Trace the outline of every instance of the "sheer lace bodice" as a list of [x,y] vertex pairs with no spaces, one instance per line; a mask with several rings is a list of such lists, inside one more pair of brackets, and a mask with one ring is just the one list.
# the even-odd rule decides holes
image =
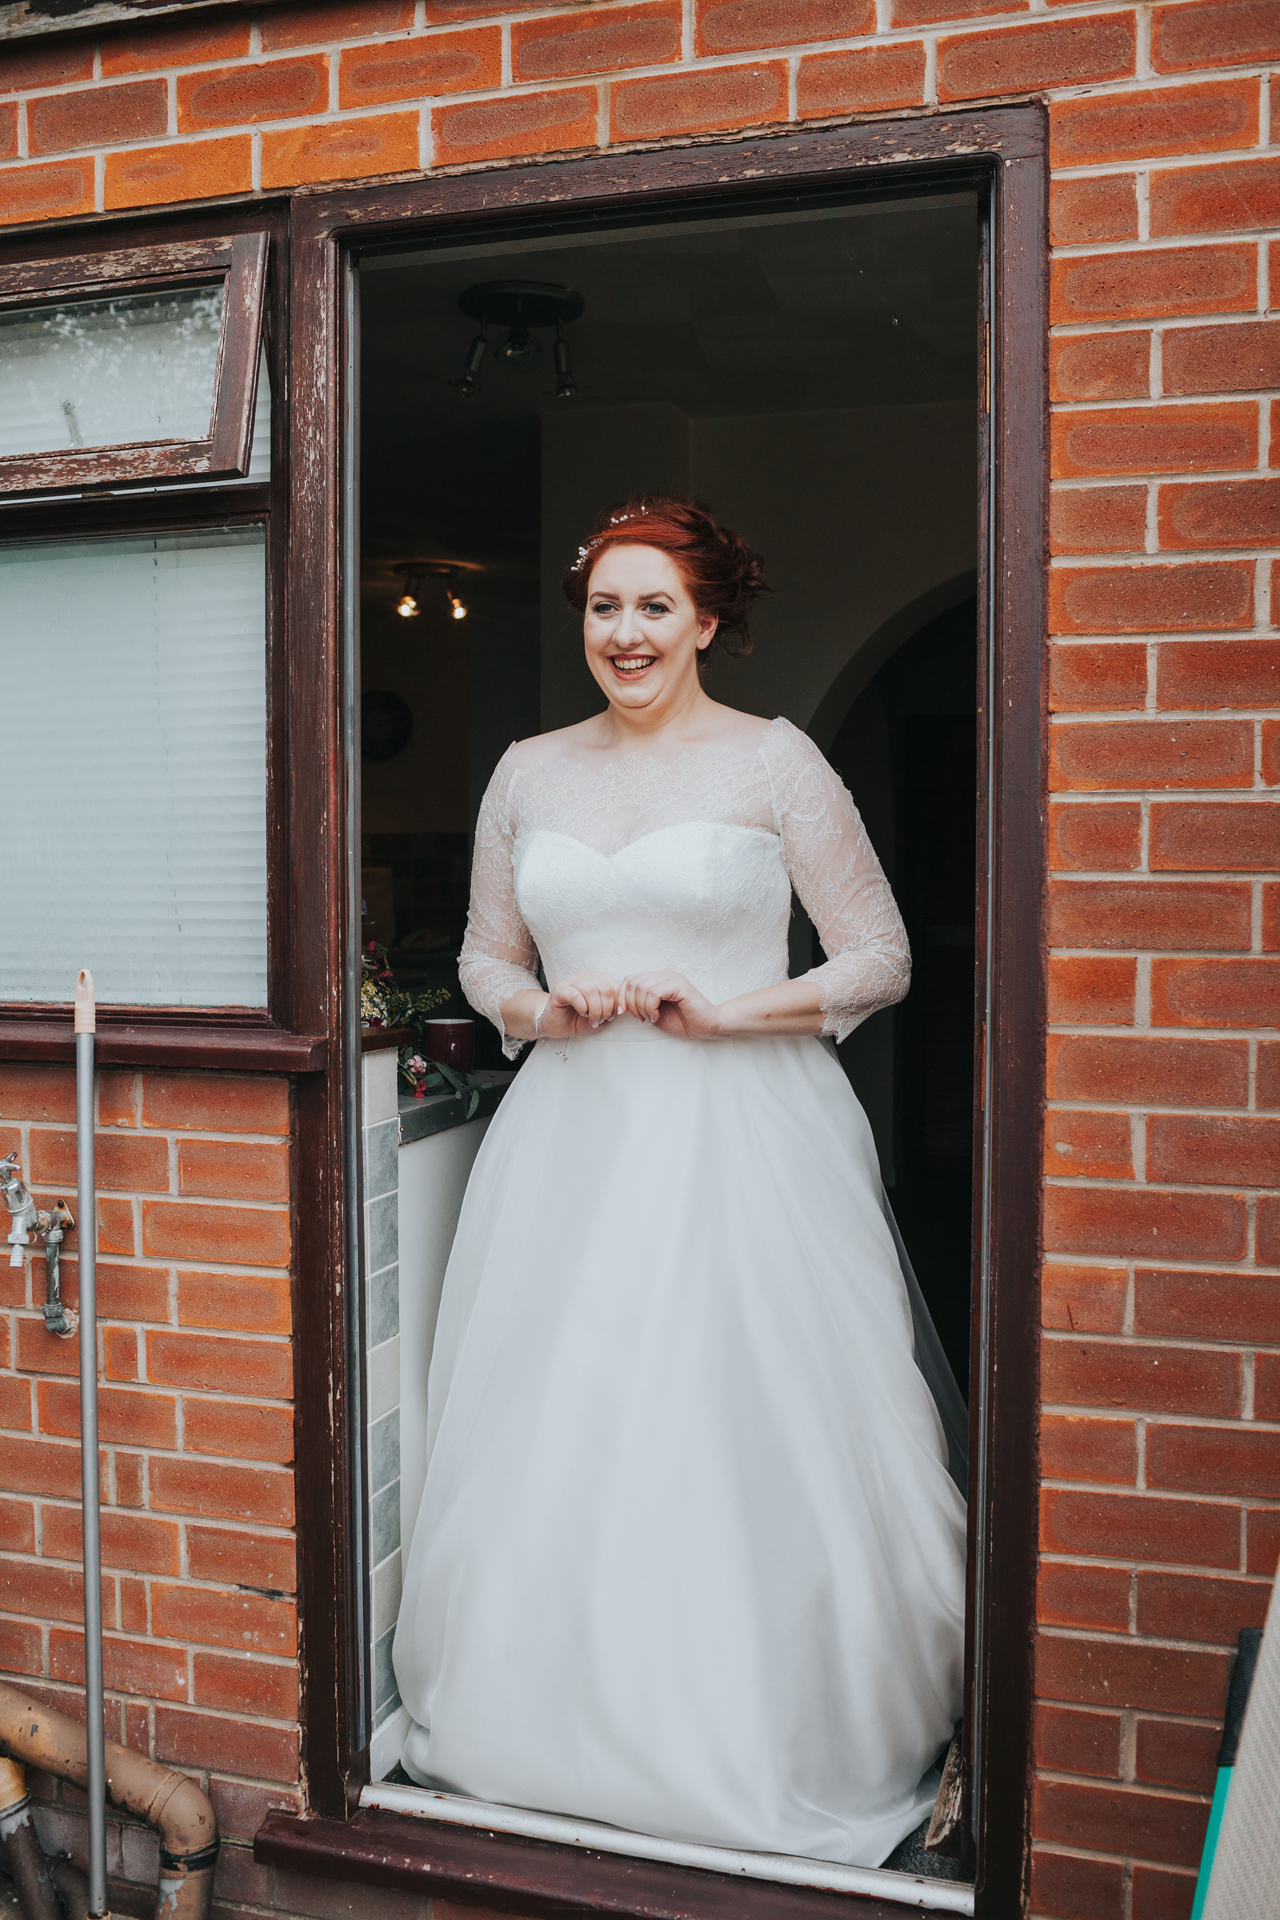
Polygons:
[[[460,963],[462,989],[471,1005],[502,1030],[501,1006],[513,993],[538,985],[539,955],[551,982],[582,966],[674,967],[717,1001],[787,978],[786,932],[792,887],[817,928],[828,961],[805,976],[820,981],[824,1031],[841,1040],[871,1013],[902,998],[910,980],[909,951],[900,915],[852,799],[812,741],[783,718],[770,723],[754,751],[728,742],[697,745],[667,759],[630,751],[599,766],[548,753],[539,741],[509,748],[492,776],[478,819],[469,920]],[[504,1051],[513,1056],[521,1043],[504,1040]]]

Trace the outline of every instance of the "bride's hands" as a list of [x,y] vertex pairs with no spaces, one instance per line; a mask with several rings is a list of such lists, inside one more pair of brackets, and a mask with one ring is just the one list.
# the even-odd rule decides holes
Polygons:
[[685,978],[674,971],[657,970],[628,977],[622,984],[619,1005],[636,1018],[655,1025],[662,1031],[679,1037],[696,1038],[718,1037],[722,1032],[720,1010]]
[[607,975],[589,970],[583,970],[561,981],[550,990],[537,1025],[537,1032],[541,1037],[558,1039],[575,1037],[592,1032],[623,1010],[622,988],[618,982]]

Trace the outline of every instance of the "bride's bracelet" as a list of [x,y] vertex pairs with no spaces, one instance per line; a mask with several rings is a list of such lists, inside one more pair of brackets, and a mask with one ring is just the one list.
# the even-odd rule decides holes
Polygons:
[[551,1003],[551,997],[548,993],[535,1018],[535,1040],[542,1039],[541,1022],[543,1015]]

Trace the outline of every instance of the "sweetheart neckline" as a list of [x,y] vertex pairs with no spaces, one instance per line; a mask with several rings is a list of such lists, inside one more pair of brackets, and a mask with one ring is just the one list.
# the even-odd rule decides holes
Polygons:
[[646,841],[669,833],[681,831],[690,826],[713,828],[717,830],[743,834],[773,841],[781,859],[781,839],[772,829],[706,820],[696,820],[674,823],[639,834],[611,852],[605,853],[577,837],[562,830],[539,826],[513,837],[513,850],[523,842],[527,843],[539,835],[560,839],[581,848],[600,860],[611,861]]

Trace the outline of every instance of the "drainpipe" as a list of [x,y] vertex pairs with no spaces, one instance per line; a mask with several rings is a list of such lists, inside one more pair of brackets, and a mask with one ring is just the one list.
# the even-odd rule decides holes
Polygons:
[[24,1920],[62,1920],[58,1899],[51,1880],[48,1865],[33,1824],[23,1768],[12,1760],[0,1757],[0,1838],[4,1843]]
[[74,1002],[76,1065],[78,1210],[81,1223],[79,1250],[79,1356],[84,1644],[86,1693],[89,1866],[89,1913],[97,1920],[106,1917],[105,1786],[98,1421],[96,1295],[96,1207],[94,1150],[94,1105],[96,1009],[92,974],[82,969],[77,978]]
[[[217,1823],[211,1804],[194,1780],[111,1741],[103,1742],[107,1792],[113,1804],[143,1818],[160,1831],[161,1846],[155,1920],[209,1920],[219,1842]],[[89,1783],[86,1728],[58,1711],[40,1705],[6,1683],[0,1681],[0,1745],[28,1765],[84,1787]],[[73,1876],[59,1864],[55,1874],[75,1901]],[[43,1911],[23,1898],[24,1920],[46,1920]],[[0,1831],[8,1835],[9,1812],[0,1806]],[[90,1901],[82,1894],[81,1915],[90,1911]]]

